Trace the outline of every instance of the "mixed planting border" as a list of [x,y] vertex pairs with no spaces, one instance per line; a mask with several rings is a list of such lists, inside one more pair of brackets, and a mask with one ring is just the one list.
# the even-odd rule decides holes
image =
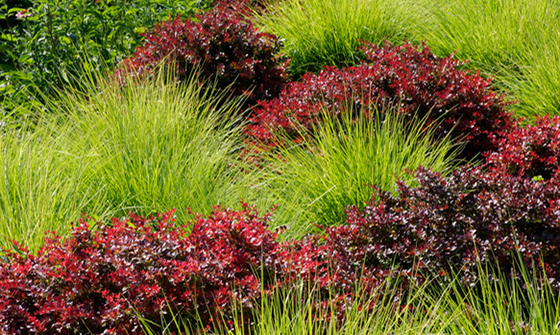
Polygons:
[[491,80],[460,67],[465,64],[451,57],[437,58],[426,45],[416,47],[408,42],[397,47],[387,42],[379,46],[361,40],[361,64],[342,68],[327,66],[317,73],[307,73],[297,82],[289,80],[287,57],[279,55],[282,45],[279,37],[260,31],[251,21],[252,9],[267,10],[249,3],[228,1],[215,3],[209,11],[184,20],[180,16],[161,23],[144,35],[145,41],[113,74],[115,89],[121,89],[144,78],[155,76],[161,68],[172,71],[168,80],[187,82],[194,70],[200,72],[200,85],[210,85],[241,100],[237,117],[245,118],[245,149],[239,152],[240,162],[250,157],[252,169],[264,168],[257,158],[289,143],[313,142],[314,131],[325,116],[362,115],[371,122],[388,109],[413,120],[421,119],[442,138],[449,136],[462,144],[461,166],[446,176],[423,167],[411,172],[416,183],[397,182],[396,192],[372,188],[373,197],[366,207],[348,206],[344,225],[326,226],[300,240],[280,240],[282,229],[270,230],[273,212],[262,214],[244,202],[240,211],[218,207],[208,216],[198,215],[190,223],[175,222],[172,211],[143,218],[134,214],[105,223],[85,217],[75,224],[68,238],[49,233],[37,253],[14,241],[0,259],[0,332],[14,334],[124,334],[141,332],[142,322],[166,324],[168,333],[181,333],[180,325],[174,323],[174,312],[200,333],[217,328],[233,329],[240,324],[251,334],[255,309],[278,288],[289,288],[303,280],[319,295],[310,314],[343,323],[347,306],[359,302],[359,309],[374,312],[376,305],[370,301],[362,304],[361,296],[372,296],[391,281],[398,283],[394,300],[404,299],[413,285],[461,274],[461,285],[476,286],[481,264],[513,281],[523,281],[523,275],[514,269],[517,256],[525,268],[535,269],[535,284],[558,293],[560,270],[560,118],[541,117],[532,125],[522,125],[507,109],[509,102],[491,88]]

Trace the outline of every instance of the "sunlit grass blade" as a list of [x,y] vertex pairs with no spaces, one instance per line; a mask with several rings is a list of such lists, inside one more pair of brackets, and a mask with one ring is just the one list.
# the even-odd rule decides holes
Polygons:
[[325,65],[343,66],[356,64],[360,58],[357,48],[361,44],[361,40],[366,40],[378,44],[387,38],[390,42],[399,43],[407,36],[407,32],[423,16],[415,2],[406,0],[383,1],[377,0],[287,0],[274,3],[270,14],[263,15],[260,20],[265,29],[284,38],[284,51],[291,58],[290,65],[292,73],[298,76],[308,71],[317,71]]
[[468,67],[482,72],[487,77],[494,77],[494,85],[503,90],[514,100],[519,101],[519,105],[512,106],[517,115],[533,118],[535,114],[557,114],[560,106],[556,93],[560,76],[558,68],[559,23],[560,9],[558,1],[538,0],[432,0],[423,2],[425,13],[429,13],[423,23],[418,25],[411,33],[416,41],[426,40],[428,45],[435,54],[442,57],[453,53],[457,58],[469,61]]

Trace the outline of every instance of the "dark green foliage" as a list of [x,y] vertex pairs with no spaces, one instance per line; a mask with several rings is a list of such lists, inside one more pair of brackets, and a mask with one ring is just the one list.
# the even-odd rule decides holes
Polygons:
[[166,17],[179,14],[188,17],[208,7],[211,2],[195,0],[184,2],[173,0],[59,0],[38,0],[30,2],[9,2],[0,6],[0,107],[0,116],[19,110],[23,113],[29,113],[24,109],[39,99],[39,92],[48,96],[55,87],[60,87],[82,76],[84,72],[99,71],[113,67],[132,52],[144,40],[141,34]]

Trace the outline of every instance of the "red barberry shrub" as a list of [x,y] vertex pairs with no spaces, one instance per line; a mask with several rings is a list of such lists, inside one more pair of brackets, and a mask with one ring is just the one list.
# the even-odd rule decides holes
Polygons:
[[558,172],[560,153],[560,119],[558,116],[551,118],[546,116],[537,118],[535,125],[519,126],[504,134],[504,137],[498,142],[496,151],[488,153],[487,159],[490,169],[506,174],[518,175],[527,178],[537,178],[550,179],[552,175]]
[[268,2],[264,0],[213,0],[211,3],[211,7],[216,8],[224,9],[224,7],[237,11],[243,10],[242,11],[249,16],[255,13],[262,14],[268,10]]
[[[357,232],[350,240],[358,248],[363,248],[363,262],[370,268],[386,268],[392,265],[404,271],[409,270],[429,272],[438,271],[445,273],[462,270],[466,282],[473,283],[476,278],[477,264],[498,265],[503,274],[510,275],[515,262],[516,252],[520,253],[527,268],[532,268],[532,264],[545,265],[547,277],[552,280],[555,287],[559,289],[560,261],[560,179],[558,174],[546,182],[493,172],[485,172],[483,168],[461,167],[448,177],[420,168],[414,174],[420,186],[410,187],[400,181],[397,195],[378,190],[369,206],[362,210],[353,207],[348,210],[347,224]],[[346,229],[337,227],[332,230],[336,234]]]
[[145,41],[130,58],[124,60],[116,74],[121,82],[128,76],[135,76],[152,72],[160,65],[173,65],[176,69],[177,80],[184,80],[195,70],[200,71],[202,78],[219,89],[229,89],[234,95],[245,96],[247,106],[255,104],[257,100],[266,100],[277,96],[287,79],[285,68],[287,63],[284,58],[278,55],[281,45],[279,38],[271,34],[260,32],[246,16],[246,5],[244,1],[222,1],[209,11],[184,21],[180,17],[159,23],[152,31],[144,35]]
[[249,126],[247,133],[256,141],[274,146],[276,139],[274,135],[278,130],[295,137],[302,132],[300,127],[311,130],[313,124],[320,122],[320,115],[325,109],[330,113],[336,114],[344,110],[356,111],[377,109],[381,111],[389,104],[398,104],[401,113],[414,114],[422,117],[429,115],[428,122],[438,122],[438,133],[444,135],[448,133],[467,142],[464,152],[465,157],[469,158],[493,148],[493,142],[488,140],[489,134],[505,130],[513,124],[512,116],[506,109],[507,102],[490,88],[491,79],[485,80],[477,74],[473,74],[459,68],[462,63],[451,56],[441,59],[434,56],[426,46],[418,48],[408,43],[401,46],[393,46],[387,42],[382,48],[366,42],[361,49],[367,59],[359,66],[338,69],[334,67],[326,67],[318,74],[309,73],[303,76],[302,81],[288,84],[278,98],[262,103],[254,109],[253,124]]
[[[134,334],[142,332],[136,315],[160,325],[168,317],[170,308],[199,325],[197,318],[206,326],[222,322],[222,326],[231,327],[235,316],[228,308],[250,308],[261,291],[258,277],[263,273],[273,277],[266,268],[275,264],[276,234],[266,229],[270,214],[261,217],[252,209],[246,207],[241,211],[216,209],[209,218],[197,217],[189,237],[186,228],[173,224],[172,212],[145,219],[133,215],[123,220],[114,219],[110,225],[102,225],[93,230],[87,219],[83,219],[73,229],[71,237],[65,240],[53,235],[46,238],[44,245],[35,256],[16,244],[13,250],[6,250],[0,265],[0,332],[5,334]],[[174,323],[168,320],[168,326],[173,327]],[[252,313],[244,313],[247,318]]]
[[198,327],[222,326],[231,328],[235,322],[244,322],[249,333],[254,309],[261,298],[279,287],[290,287],[303,281],[316,293],[314,316],[344,321],[346,309],[360,299],[365,304],[357,307],[375,309],[375,293],[393,279],[397,281],[396,302],[406,291],[411,280],[420,281],[436,272],[445,275],[460,270],[466,284],[475,282],[480,263],[499,267],[505,275],[511,274],[517,251],[527,267],[543,264],[548,281],[559,290],[560,257],[560,174],[556,173],[546,180],[499,173],[482,166],[460,168],[447,177],[421,168],[414,173],[419,186],[410,187],[400,181],[396,195],[376,189],[372,202],[362,210],[351,206],[345,226],[327,227],[323,233],[311,235],[301,241],[278,242],[278,234],[269,230],[270,213],[261,216],[246,204],[241,212],[217,208],[209,217],[197,216],[191,229],[173,224],[172,212],[145,219],[132,215],[127,219],[113,221],[108,226],[82,219],[66,241],[50,234],[36,256],[17,244],[0,258],[0,332],[10,334],[136,333],[140,331],[137,315],[156,324],[170,315],[170,308]]
[[295,283],[303,281],[312,292],[306,290],[304,294],[309,294],[313,296],[312,313],[318,318],[329,320],[333,318],[340,323],[344,322],[349,307],[354,306],[362,310],[368,310],[372,312],[379,307],[378,303],[383,299],[386,304],[390,300],[382,294],[388,292],[389,285],[394,285],[399,280],[398,286],[391,287],[391,298],[398,301],[406,291],[410,279],[415,279],[411,271],[406,271],[389,266],[383,267],[373,266],[364,262],[365,256],[372,246],[366,243],[363,239],[367,234],[361,226],[351,224],[334,227],[326,227],[324,233],[309,235],[303,241],[294,240],[283,243],[282,248],[278,250],[280,260],[284,260],[279,264],[281,276],[277,285],[281,287],[289,287]]

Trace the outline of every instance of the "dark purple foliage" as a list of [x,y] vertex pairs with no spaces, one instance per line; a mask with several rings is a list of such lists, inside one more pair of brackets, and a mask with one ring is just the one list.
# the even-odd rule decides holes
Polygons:
[[[398,194],[394,196],[384,191],[377,191],[375,198],[363,211],[354,207],[349,210],[347,223],[360,231],[359,238],[352,239],[360,242],[361,248],[369,248],[364,261],[368,266],[385,268],[393,263],[401,270],[455,271],[462,270],[465,282],[474,282],[477,264],[498,265],[503,274],[509,275],[514,263],[516,251],[520,253],[526,266],[531,269],[533,261],[546,267],[546,274],[553,280],[557,280],[560,273],[560,181],[557,175],[545,182],[493,172],[486,172],[480,167],[474,168],[464,167],[455,171],[448,177],[421,168],[414,173],[419,187],[410,187],[401,182],[398,185]],[[554,286],[558,287],[558,282],[554,281]]]

